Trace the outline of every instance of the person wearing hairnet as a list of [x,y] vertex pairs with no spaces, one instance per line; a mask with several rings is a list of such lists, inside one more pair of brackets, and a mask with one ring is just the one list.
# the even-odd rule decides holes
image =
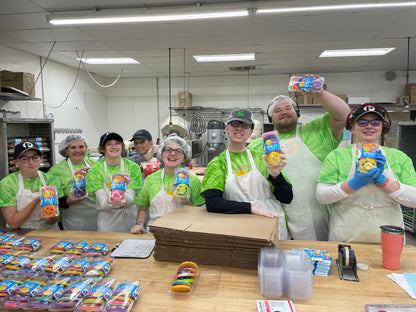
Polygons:
[[279,217],[279,239],[287,239],[287,229],[284,212],[280,203],[290,203],[293,197],[291,185],[285,178],[281,171],[286,162],[283,152],[281,164],[269,167],[263,157],[264,152],[251,151],[246,148],[246,141],[252,135],[254,124],[251,111],[244,109],[235,109],[230,113],[225,129],[229,140],[228,148],[208,164],[202,183],[202,191],[205,197],[207,210],[211,212],[224,213],[250,213],[271,218]]
[[200,195],[201,183],[198,177],[194,173],[189,173],[189,186],[190,194],[189,201],[174,197],[173,190],[173,184],[176,170],[188,163],[191,157],[191,148],[184,139],[174,134],[167,137],[165,141],[161,144],[159,151],[158,160],[160,158],[164,167],[146,178],[142,189],[137,197],[136,202],[140,207],[137,216],[136,225],[131,228],[131,233],[140,234],[146,232],[146,219],[149,217],[148,223],[150,224],[160,217],[185,204],[197,206],[205,203],[204,198]]
[[[380,243],[381,235],[380,226],[386,224],[404,227],[402,210],[400,205],[416,208],[416,173],[411,159],[404,153],[396,149],[380,146],[380,138],[389,131],[390,121],[387,111],[380,106],[373,104],[362,104],[354,109],[346,120],[346,128],[354,135],[355,143],[335,150],[328,155],[323,164],[317,187],[317,198],[320,203],[333,205],[330,214],[329,240],[336,241],[366,243]],[[360,158],[363,143],[373,143],[373,154],[363,154],[367,156],[374,156],[373,159]]]
[[[296,102],[288,96],[280,95],[274,98],[268,106],[267,111],[269,121],[273,123],[282,149],[287,157],[287,164],[284,168],[284,172],[292,184],[294,197],[292,203],[283,205],[287,216],[288,226],[292,238],[298,240],[313,240],[324,241],[328,240],[329,214],[329,207],[318,203],[316,199],[316,184],[322,164],[326,156],[339,145],[343,136],[343,126],[350,109],[345,101],[325,90],[313,94],[328,112],[298,127],[299,108]],[[248,147],[252,150],[263,151],[262,138],[257,138]]]
[[98,162],[95,159],[86,157],[88,149],[85,137],[80,134],[70,134],[63,139],[59,146],[59,154],[66,158],[54,166],[48,171],[48,175],[56,176],[60,181],[65,195],[59,200],[59,206],[62,218],[63,230],[86,231],[97,231],[97,211],[93,194],[87,194],[82,197],[78,197],[74,196],[73,187],[73,180],[75,172],[82,171],[87,173],[90,168]]
[[[125,146],[123,139],[120,135],[114,132],[107,132],[101,136],[98,148],[103,157],[99,162],[88,171],[87,178],[87,192],[94,192],[98,212],[97,223],[97,231],[114,232],[129,232],[130,228],[135,224],[135,220],[137,213],[137,207],[134,201],[136,197],[137,191],[141,189],[142,185],[141,171],[139,166],[135,163],[121,156]],[[126,183],[126,188],[124,194],[124,200],[117,198],[110,202],[110,187],[112,182],[112,178],[116,173],[124,176]]]
[[41,187],[52,186],[56,187],[58,194],[58,198],[64,195],[58,180],[54,177],[43,172],[39,171],[42,159],[42,153],[35,143],[25,141],[16,145],[14,149],[14,160],[19,170],[8,175],[0,181],[0,202],[1,212],[5,220],[10,228],[15,229],[23,228],[26,229],[46,229],[59,230],[57,222],[59,216],[52,216],[48,217],[42,216],[40,204],[41,192]]

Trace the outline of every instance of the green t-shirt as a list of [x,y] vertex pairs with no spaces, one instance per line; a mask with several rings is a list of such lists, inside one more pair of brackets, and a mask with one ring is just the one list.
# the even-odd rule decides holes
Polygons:
[[[48,175],[55,176],[60,182],[62,186],[64,193],[64,197],[69,197],[73,184],[73,178],[71,170],[68,164],[66,159],[60,162],[54,166],[48,171]],[[92,168],[98,161],[92,158],[85,158],[85,162]],[[75,172],[85,167],[85,163],[81,165],[73,165],[73,166]]]
[[[162,181],[161,177],[162,169],[150,175],[145,179],[143,187],[139,194],[136,198],[135,203],[141,206],[149,207],[151,202],[156,195],[160,190],[162,185]],[[197,176],[193,173],[189,173],[190,185],[190,201],[193,205],[197,206],[205,204],[205,198],[200,195],[201,186],[201,182]],[[165,173],[163,183],[165,191],[173,195],[173,185],[174,175],[166,175]]]
[[[328,155],[323,164],[320,175],[317,182],[320,183],[336,184],[340,182],[344,182],[348,180],[348,176],[353,162],[352,151],[352,145],[351,145],[335,150]],[[411,159],[406,154],[399,150],[382,146],[382,148],[386,155],[387,162],[397,178],[397,181],[410,186],[416,186],[416,173]],[[355,159],[357,159],[356,155]]]
[[[216,189],[223,192],[228,174],[228,169],[226,157],[226,150],[221,153],[221,154],[210,161],[205,172],[202,184],[202,193],[210,189]],[[233,174],[240,176],[252,170],[248,156],[246,151],[237,153],[230,152],[230,156]],[[269,174],[267,166],[262,156],[264,153],[253,150],[251,153],[256,167],[267,181]]]
[[[0,207],[15,206],[17,205],[16,196],[19,190],[18,171],[7,176],[0,181]],[[64,195],[62,188],[58,179],[54,176],[50,176],[43,172],[40,172],[43,176],[45,180],[46,186],[56,186],[58,194],[58,199]],[[38,192],[42,186],[43,186],[39,177],[39,176],[34,179],[23,179],[24,183],[24,188],[33,192]]]
[[[323,162],[325,158],[332,150],[336,149],[339,144],[342,140],[342,134],[338,140],[333,137],[329,121],[330,116],[328,112],[299,127],[299,136],[311,152],[322,162]],[[261,137],[254,140],[248,147],[251,150],[263,151],[263,139]],[[279,140],[291,138],[296,136],[296,128],[290,132],[286,133],[279,133],[278,136]]]
[[[104,160],[100,160],[88,171],[87,178],[87,192],[94,192],[100,189],[103,189],[103,185],[105,177],[104,168]],[[142,180],[140,167],[135,163],[125,158],[122,158],[124,162],[124,172],[129,174],[131,178],[131,182],[127,185],[127,189],[140,190],[142,186]],[[115,174],[120,174],[121,172],[120,163],[116,166],[107,166],[107,173],[106,184],[109,189],[112,177]]]

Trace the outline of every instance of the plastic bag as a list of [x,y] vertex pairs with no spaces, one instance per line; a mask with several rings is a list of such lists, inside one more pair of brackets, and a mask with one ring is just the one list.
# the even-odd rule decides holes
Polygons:
[[74,197],[81,198],[87,196],[86,187],[86,171],[84,170],[79,170],[74,173],[73,178],[73,186],[71,190],[72,193]]
[[175,197],[184,198],[188,198],[189,200],[190,194],[190,187],[189,174],[186,168],[181,168],[176,171],[175,177],[173,183],[174,195]]
[[302,76],[291,76],[291,77],[289,81],[288,90],[293,92],[321,92],[323,88],[325,79],[323,78],[325,77]]
[[[123,174],[116,174],[114,175],[113,175],[110,187],[110,192],[109,197],[110,205],[114,205],[112,203],[117,199],[121,201],[121,205],[124,205],[126,201],[125,202],[124,194],[126,190],[126,180]],[[116,207],[120,205],[115,206]]]
[[48,186],[46,187],[42,187],[41,190],[41,197],[40,201],[41,213],[42,216],[47,217],[59,216],[58,195],[56,187],[52,186]]

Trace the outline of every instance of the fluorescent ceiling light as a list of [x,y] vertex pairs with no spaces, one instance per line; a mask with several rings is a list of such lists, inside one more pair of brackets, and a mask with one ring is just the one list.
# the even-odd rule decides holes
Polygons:
[[141,63],[131,58],[81,58],[83,59],[77,58],[77,60],[80,60],[85,63],[90,64],[139,64]]
[[397,48],[371,48],[367,49],[356,49],[334,50],[326,50],[318,57],[342,57],[361,56],[376,56],[388,54],[390,52],[396,49]]
[[293,7],[262,9],[257,9],[256,14],[281,13],[291,13],[306,12],[336,10],[366,9],[389,8],[397,7],[401,7],[416,6],[416,2],[401,2],[379,3],[352,4],[338,5],[331,5],[313,6]]
[[193,55],[194,59],[198,62],[211,62],[232,61],[240,61],[255,60],[255,54],[253,53],[249,53],[245,54],[234,54],[214,55]]
[[59,13],[48,15],[47,18],[48,22],[53,25],[72,25],[76,24],[80,25],[97,24],[131,23],[149,22],[195,20],[200,19],[206,19],[227,18],[248,16],[249,14],[248,10],[236,10],[232,11],[206,12],[198,12],[175,14],[155,14],[151,15],[147,14],[116,14],[104,13],[102,14],[98,12],[94,14],[85,15],[77,14],[66,15],[63,13]]

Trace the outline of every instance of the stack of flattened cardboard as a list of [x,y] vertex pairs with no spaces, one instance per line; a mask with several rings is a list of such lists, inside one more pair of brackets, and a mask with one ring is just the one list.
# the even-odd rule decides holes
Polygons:
[[191,261],[201,264],[215,265],[253,269],[257,268],[258,254],[262,247],[278,245],[278,220],[249,214],[226,214],[208,213],[204,207],[182,206],[157,220],[149,226],[156,240],[154,251],[155,260],[176,262]]

